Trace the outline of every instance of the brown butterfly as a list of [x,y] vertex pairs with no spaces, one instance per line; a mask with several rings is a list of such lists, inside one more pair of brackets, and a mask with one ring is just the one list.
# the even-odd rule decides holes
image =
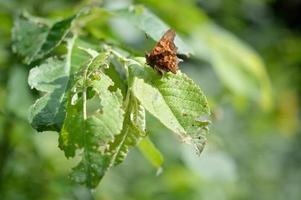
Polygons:
[[156,45],[152,50],[151,53],[145,53],[146,63],[149,65],[153,68],[157,70],[161,75],[165,72],[169,72],[170,71],[175,74],[177,73],[178,68],[178,64],[179,62],[177,56],[177,48],[175,44],[174,45],[174,40],[176,35],[175,31],[171,29],[169,29],[161,38]]

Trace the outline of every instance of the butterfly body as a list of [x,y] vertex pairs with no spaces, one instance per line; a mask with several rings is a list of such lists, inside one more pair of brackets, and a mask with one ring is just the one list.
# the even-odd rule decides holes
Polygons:
[[176,32],[170,29],[161,37],[161,38],[154,48],[152,49],[151,53],[148,53],[145,55],[147,64],[154,68],[155,69],[161,74],[165,72],[169,72],[169,71],[175,74],[177,73],[178,67],[177,48],[174,43],[175,33]]

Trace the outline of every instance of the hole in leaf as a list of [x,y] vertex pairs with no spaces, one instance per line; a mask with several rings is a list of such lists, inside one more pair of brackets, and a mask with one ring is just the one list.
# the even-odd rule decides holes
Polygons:
[[87,115],[89,116],[93,115],[97,113],[102,113],[102,110],[103,108],[101,104],[101,100],[98,95],[94,95],[92,98],[87,100]]
[[107,75],[113,80],[114,84],[114,85],[109,87],[108,89],[112,92],[114,92],[118,89],[120,89],[124,97],[126,96],[126,89],[127,91],[125,80],[123,77],[123,75],[117,71],[115,66],[114,65],[110,65],[109,68],[105,69],[104,71],[106,75]]
[[87,90],[87,99],[90,99],[94,97],[95,93],[95,92],[92,87],[88,87]]
[[115,84],[111,86],[110,85],[108,89],[110,92],[114,92],[118,89],[117,88],[115,85]]

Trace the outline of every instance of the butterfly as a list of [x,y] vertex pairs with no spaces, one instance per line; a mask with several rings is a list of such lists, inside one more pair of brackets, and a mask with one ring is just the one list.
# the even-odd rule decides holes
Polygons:
[[168,29],[164,34],[152,50],[151,53],[145,53],[146,63],[155,69],[163,76],[164,72],[169,72],[169,71],[175,74],[177,73],[179,60],[178,61],[177,54],[177,48],[175,44],[174,45],[174,40],[176,35],[175,31],[171,29]]

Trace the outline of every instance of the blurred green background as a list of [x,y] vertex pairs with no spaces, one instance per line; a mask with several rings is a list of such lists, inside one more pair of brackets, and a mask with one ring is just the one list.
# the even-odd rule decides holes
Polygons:
[[[301,199],[301,135],[300,124],[301,72],[301,1],[295,0],[138,0],[109,0],[105,1],[77,0],[0,0],[0,200],[43,199],[102,199],[107,200],[120,199],[195,200],[206,199],[210,200],[235,199]],[[86,5],[99,5],[109,8],[123,8],[133,3],[144,5],[177,31],[195,51],[195,55],[181,63],[180,68],[199,84],[207,96],[212,110],[212,122],[206,148],[200,157],[196,156],[192,147],[182,144],[157,121],[149,116],[147,124],[151,137],[164,156],[163,172],[157,176],[156,170],[142,155],[137,149],[132,149],[125,162],[108,173],[96,190],[90,191],[81,186],[72,184],[66,176],[74,164],[67,160],[57,146],[57,134],[51,132],[47,134],[35,132],[27,122],[27,111],[38,95],[27,86],[27,76],[31,66],[22,65],[19,59],[11,52],[11,31],[14,18],[18,12],[25,10],[34,15],[53,18],[64,17],[70,15]],[[107,31],[114,34],[117,40],[122,41],[131,48],[141,52],[140,56],[154,44],[139,31],[129,26],[126,20],[111,20]],[[91,30],[97,29],[98,23],[91,25]]]

